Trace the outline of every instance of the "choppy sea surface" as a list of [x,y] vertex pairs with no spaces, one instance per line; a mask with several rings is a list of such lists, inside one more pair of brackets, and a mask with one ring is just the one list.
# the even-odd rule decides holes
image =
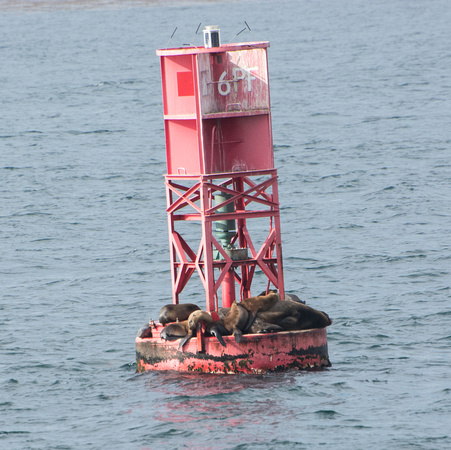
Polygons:
[[[142,449],[171,448],[226,449],[451,449],[451,3],[446,0],[364,0],[201,2],[88,1],[0,1],[0,448],[10,449]],[[286,289],[334,318],[328,334],[331,368],[317,372],[292,372],[255,376],[183,375],[176,373],[136,373],[134,340],[137,330],[171,300],[164,189],[165,155],[159,64],[155,48],[201,43],[201,35],[195,35],[198,24],[219,24],[223,42],[270,40],[269,58],[275,159],[279,172]],[[186,301],[202,301],[203,297],[189,284],[184,292]],[[236,37],[246,24],[251,27]]]

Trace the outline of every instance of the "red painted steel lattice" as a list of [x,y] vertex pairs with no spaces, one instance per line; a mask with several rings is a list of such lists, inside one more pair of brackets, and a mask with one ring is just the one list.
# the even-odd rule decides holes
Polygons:
[[[248,298],[255,270],[258,266],[272,285],[279,290],[283,299],[284,294],[278,193],[277,188],[277,171],[273,169],[264,171],[192,176],[166,176],[168,224],[169,229],[174,303],[178,303],[178,297],[193,273],[197,270],[206,292],[207,307],[208,311],[217,310],[218,304],[217,292],[227,274],[232,273],[240,288],[240,298]],[[248,249],[250,255],[245,259],[234,260],[222,247],[214,235],[212,225],[215,221],[230,220],[236,220],[236,231],[231,243],[242,249]],[[202,228],[202,234],[197,251],[191,248],[176,229],[177,221],[200,221]],[[259,248],[255,246],[247,225],[248,221],[256,218],[267,218],[269,226],[267,237]],[[229,198],[224,202],[214,204],[213,200],[216,192],[227,194]],[[234,212],[230,213],[217,212],[228,203],[234,204]],[[221,259],[214,259],[213,253],[215,249],[221,255]],[[189,187],[181,183],[188,180],[195,183]],[[221,273],[215,280],[214,269],[218,269]],[[256,176],[261,179],[257,182],[251,179]]]

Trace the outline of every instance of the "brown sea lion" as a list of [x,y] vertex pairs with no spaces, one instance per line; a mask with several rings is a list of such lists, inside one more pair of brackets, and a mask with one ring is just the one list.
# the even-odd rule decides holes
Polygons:
[[137,334],[137,337],[142,338],[148,338],[152,337],[152,330],[150,324],[151,323],[148,323],[141,328],[140,328]]
[[193,336],[203,321],[206,325],[206,333],[215,336],[222,346],[226,347],[225,341],[223,340],[221,331],[215,324],[211,315],[204,311],[194,311],[190,316],[188,320],[188,324],[189,328],[193,331],[193,335],[187,338],[185,342],[191,337]]
[[[245,314],[241,313],[242,320],[237,325],[237,329],[241,330],[243,333],[247,332],[253,323],[259,312],[265,311],[271,308],[275,304],[279,301],[280,296],[276,292],[272,292],[267,295],[262,295],[255,297],[250,297],[244,300],[238,304],[241,308],[247,309],[247,320],[242,327],[243,315]],[[241,337],[240,333],[235,331],[234,334],[237,342],[240,343]],[[239,341],[237,338],[237,333],[239,336]]]
[[199,325],[204,321],[207,325],[207,332],[215,336],[221,344],[221,345],[226,346],[226,345],[219,330],[215,328],[209,329],[209,324],[213,325],[213,320],[210,314],[204,311],[198,310],[192,312],[187,320],[181,322],[171,323],[167,325],[160,333],[160,338],[167,340],[175,340],[180,339],[179,350],[183,347],[188,340],[195,336]]
[[299,303],[306,304],[306,302],[300,299],[297,295],[293,294],[289,294],[285,293],[285,300],[291,300]]
[[216,337],[219,342],[223,347],[227,346],[222,336],[228,333],[223,333],[223,329],[219,326],[217,321],[209,324],[207,326],[206,330],[208,334]]
[[207,324],[212,323],[213,319],[209,313],[205,311],[201,310],[197,310],[193,312],[189,315],[188,321],[188,325],[191,330],[195,330],[199,324],[203,321]]
[[223,335],[228,335],[233,334],[237,343],[241,342],[242,333],[245,332],[250,325],[249,321],[252,317],[249,312],[241,303],[233,302],[230,308],[225,317],[214,323],[215,329]]
[[209,323],[213,322],[212,316],[206,312],[201,310],[197,310],[192,312],[189,317],[187,321],[187,328],[188,330],[186,336],[182,338],[178,349],[182,348],[185,343],[190,339],[196,335],[198,326],[202,322]]
[[278,292],[272,292],[267,295],[260,295],[256,297],[250,297],[244,300],[239,304],[244,307],[251,313],[255,315],[261,311],[265,311],[271,308],[274,304],[278,302],[280,298]]
[[283,331],[287,331],[284,328],[276,324],[269,323],[264,320],[257,315],[257,316],[248,331],[250,334],[267,333],[271,333]]
[[[305,304],[306,302],[302,300],[295,294],[290,294],[285,292],[285,300],[290,300]],[[259,296],[263,296],[267,295],[265,290],[263,292],[259,294]],[[269,290],[268,293],[277,293],[277,290]],[[280,300],[280,296],[279,294],[279,298]]]
[[193,311],[200,310],[200,307],[194,304],[190,303],[184,304],[169,304],[162,307],[159,313],[159,321],[162,325],[166,325],[167,323],[187,320],[189,316]]
[[[256,297],[251,297],[242,301],[240,304],[250,311],[254,310],[255,311],[262,310],[266,309],[276,302],[280,297],[276,290],[270,290],[268,295],[264,291]],[[218,309],[218,314],[220,318],[224,318],[231,309],[223,307]],[[261,300],[260,297],[265,297],[265,299]],[[276,295],[269,295],[274,294]]]
[[183,320],[185,321],[170,323],[164,327],[160,334],[161,339],[167,340],[171,341],[186,337],[189,332],[188,324],[188,320]]
[[221,307],[223,308],[219,308],[218,311],[219,318],[222,319],[227,316],[228,312],[230,311],[230,307]]
[[274,331],[291,330],[303,330],[315,328],[323,328],[331,324],[332,322],[328,315],[309,306],[299,302],[290,300],[280,300],[265,311],[260,311],[257,315],[256,319],[249,329],[250,333],[261,333]]
[[231,308],[221,308],[218,312],[221,318],[219,321],[215,322],[214,327],[217,331],[223,335],[228,335],[233,334],[237,343],[241,343],[242,334],[246,332],[252,324],[259,312],[267,310],[279,300],[279,296],[275,290],[267,295],[262,295],[255,297],[250,297],[238,303],[236,302],[232,303]]

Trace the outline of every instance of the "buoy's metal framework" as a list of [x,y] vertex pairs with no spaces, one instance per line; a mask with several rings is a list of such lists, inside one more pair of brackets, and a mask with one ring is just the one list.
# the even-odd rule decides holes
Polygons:
[[[165,177],[173,303],[179,303],[180,295],[193,274],[197,271],[205,291],[206,310],[213,314],[220,306],[229,307],[233,301],[249,298],[256,269],[260,270],[267,279],[267,290],[272,284],[283,300],[285,293],[283,274],[277,171],[274,166],[267,55],[268,41],[206,47],[194,47],[157,50],[161,63],[167,163],[167,173]],[[151,338],[136,338],[137,370],[170,370],[231,373],[261,373],[292,368],[307,368],[329,366],[326,329],[274,333],[269,335],[245,335],[239,345],[231,336],[224,337],[228,347],[223,347],[212,337],[205,336],[202,330],[179,351],[177,343],[160,340],[161,324],[153,322]],[[199,222],[201,235],[195,245],[187,243],[181,229],[186,222]],[[251,230],[253,221],[259,224],[259,239]],[[266,231],[261,234],[261,221],[266,222]],[[240,293],[236,300],[236,284]]]

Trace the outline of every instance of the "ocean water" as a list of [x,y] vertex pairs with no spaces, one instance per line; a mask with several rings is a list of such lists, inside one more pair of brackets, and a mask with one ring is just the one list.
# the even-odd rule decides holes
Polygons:
[[[451,4],[446,0],[396,0],[190,2],[36,0],[20,2],[0,1],[0,447],[7,449],[153,449],[157,448],[292,449],[447,449],[451,447],[451,52]],[[199,23],[220,25],[223,42],[270,40],[269,59],[275,160],[279,173],[286,290],[297,294],[311,306],[326,311],[335,321],[327,331],[332,368],[314,372],[291,372],[253,376],[231,376],[166,373],[136,374],[134,340],[137,330],[171,298],[164,191],[165,155],[159,65],[154,49],[202,42],[195,33]],[[195,284],[184,291],[186,301],[202,301]],[[237,36],[247,21],[251,29]]]

